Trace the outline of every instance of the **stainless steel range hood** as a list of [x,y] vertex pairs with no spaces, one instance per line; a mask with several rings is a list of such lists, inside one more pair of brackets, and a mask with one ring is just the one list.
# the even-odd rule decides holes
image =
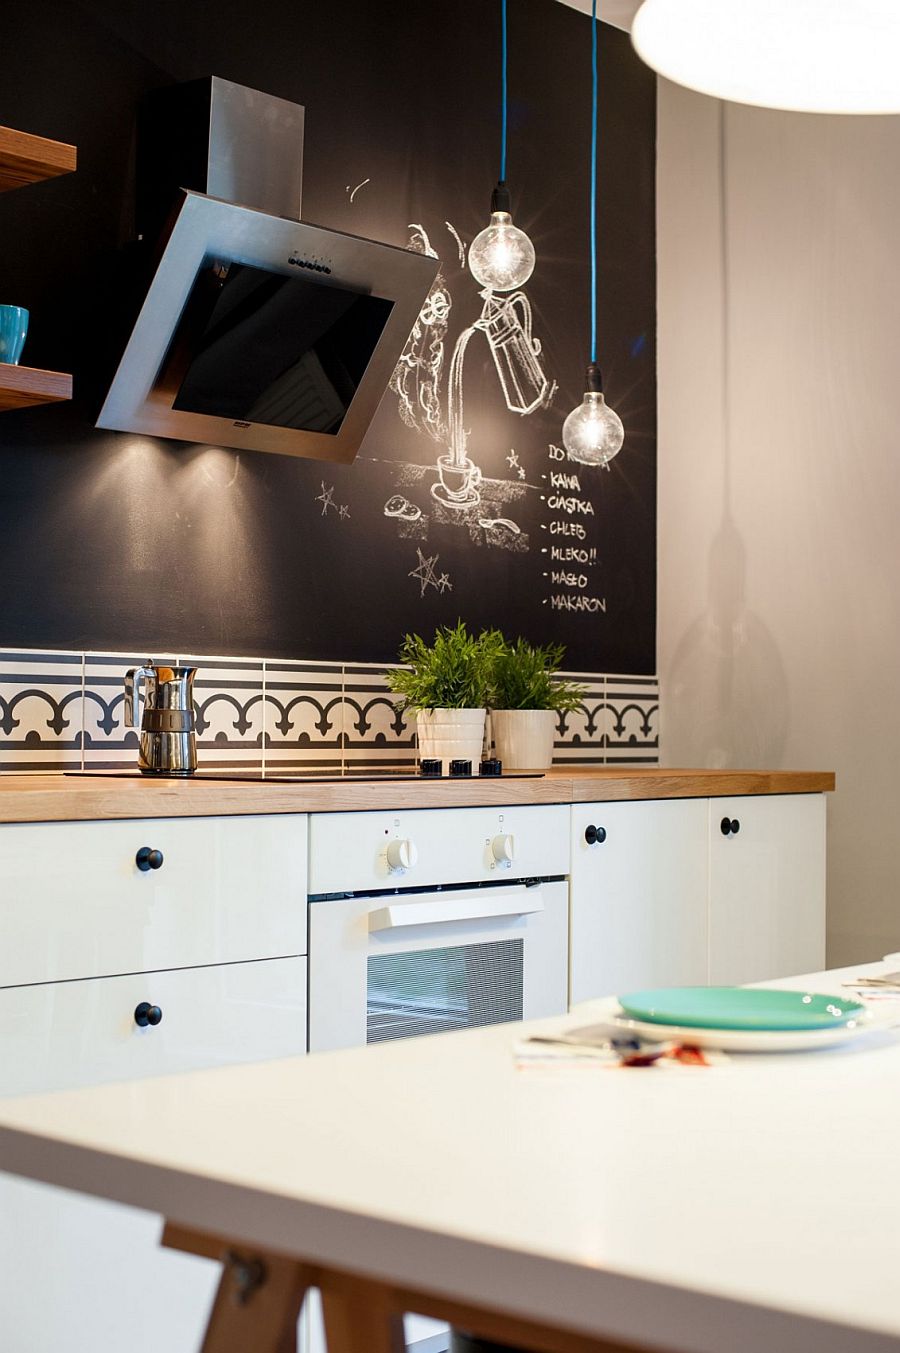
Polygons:
[[190,147],[199,141],[185,126],[185,109],[193,109],[204,136],[202,166],[176,165],[191,181],[177,192],[174,213],[164,231],[160,259],[98,420],[98,426],[188,441],[344,462],[354,460],[435,276],[438,262],[424,255],[298,221],[302,159],[303,109],[224,81],[214,80],[174,92],[178,140],[161,117],[149,197],[154,206],[165,193],[167,164],[158,146]]

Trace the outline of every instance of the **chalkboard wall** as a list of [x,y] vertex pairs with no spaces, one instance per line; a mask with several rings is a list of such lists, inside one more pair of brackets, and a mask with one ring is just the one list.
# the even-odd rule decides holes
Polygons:
[[[76,371],[76,403],[0,416],[0,646],[180,651],[353,661],[389,661],[403,632],[457,619],[566,644],[571,669],[649,673],[655,668],[655,81],[633,55],[626,35],[604,26],[601,39],[600,328],[607,396],[626,424],[625,447],[608,471],[575,466],[560,452],[562,418],[581,399],[588,338],[587,185],[590,21],[554,0],[511,0],[509,175],[516,219],[534,239],[539,261],[522,297],[486,303],[462,262],[465,248],[485,222],[498,167],[499,5],[485,0],[305,3],[300,0],[161,0],[83,0],[77,5],[31,0],[5,23],[0,122],[78,144],[78,174],[0,197],[0,299],[33,310],[25,362]],[[300,102],[307,110],[303,215],[308,220],[438,254],[441,276],[355,465],[347,467],[97,432],[91,404],[112,326],[110,299],[133,236],[135,111],[143,92],[212,73]],[[468,433],[468,474],[442,469],[454,407]],[[450,389],[451,359],[461,340],[460,382]]]

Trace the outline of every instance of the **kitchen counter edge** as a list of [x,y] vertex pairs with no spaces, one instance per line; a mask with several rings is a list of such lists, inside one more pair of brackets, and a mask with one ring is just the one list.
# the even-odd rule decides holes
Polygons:
[[237,782],[210,780],[151,780],[139,777],[0,774],[0,823],[339,812],[540,804],[565,804],[637,800],[831,792],[835,787],[834,772],[580,767],[555,769],[540,778],[446,781],[350,779],[325,783]]

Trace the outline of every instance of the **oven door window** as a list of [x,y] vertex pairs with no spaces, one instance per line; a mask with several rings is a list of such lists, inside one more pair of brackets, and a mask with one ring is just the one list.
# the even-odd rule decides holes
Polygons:
[[367,1044],[523,1019],[523,982],[524,942],[522,938],[374,956],[367,959]]

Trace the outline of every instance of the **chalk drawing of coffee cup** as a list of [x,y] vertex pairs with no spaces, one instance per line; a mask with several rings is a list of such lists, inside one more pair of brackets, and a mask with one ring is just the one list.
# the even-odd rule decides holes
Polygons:
[[480,501],[479,487],[482,481],[482,473],[479,467],[466,457],[456,460],[450,453],[438,457],[437,461],[439,477],[439,482],[432,487],[432,493],[435,498],[446,505],[459,508],[473,505]]

